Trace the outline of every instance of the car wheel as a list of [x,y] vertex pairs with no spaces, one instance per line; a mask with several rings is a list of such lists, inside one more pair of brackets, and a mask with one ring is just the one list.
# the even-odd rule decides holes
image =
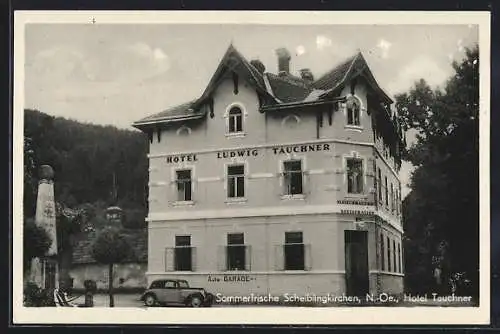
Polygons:
[[194,307],[201,307],[203,305],[203,301],[202,297],[198,295],[194,295],[189,298],[189,306]]
[[155,297],[153,294],[149,294],[144,297],[144,304],[149,307],[152,307],[156,305],[157,303],[156,295]]

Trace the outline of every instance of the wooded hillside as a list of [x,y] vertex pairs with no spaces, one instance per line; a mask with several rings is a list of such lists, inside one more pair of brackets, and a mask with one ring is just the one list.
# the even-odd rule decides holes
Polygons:
[[24,121],[25,133],[25,189],[24,203],[25,217],[32,217],[35,213],[38,170],[41,165],[48,164],[52,166],[55,172],[55,200],[66,207],[74,208],[84,205],[99,209],[103,209],[111,205],[120,205],[128,214],[130,223],[141,225],[144,221],[147,205],[147,188],[148,170],[147,153],[148,147],[147,138],[140,132],[119,129],[114,127],[80,123],[76,121],[50,116],[40,111],[27,109],[25,113]]

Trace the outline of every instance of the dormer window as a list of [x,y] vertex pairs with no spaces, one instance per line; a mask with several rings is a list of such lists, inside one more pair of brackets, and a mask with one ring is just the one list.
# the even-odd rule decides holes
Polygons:
[[228,122],[228,133],[234,133],[243,132],[243,114],[242,110],[238,107],[234,106],[230,109],[229,113]]
[[358,98],[354,97],[355,96],[350,96],[347,100],[346,104],[347,120],[347,125],[360,126],[360,118],[361,104]]

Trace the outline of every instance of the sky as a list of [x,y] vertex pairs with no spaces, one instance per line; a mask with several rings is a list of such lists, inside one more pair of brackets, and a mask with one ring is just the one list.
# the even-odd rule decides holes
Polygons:
[[[197,97],[202,93],[228,46],[232,43],[248,60],[261,59],[267,71],[277,73],[276,48],[286,47],[292,55],[290,66],[291,72],[298,75],[299,68],[310,68],[316,79],[340,62],[359,51],[363,53],[379,85],[392,97],[411,88],[416,80],[423,78],[433,87],[441,87],[453,73],[451,62],[464,57],[464,48],[478,43],[478,27],[474,25],[314,25],[183,24],[27,24],[25,31],[25,108],[36,109],[48,114],[90,123],[108,125],[129,129],[134,121]],[[403,197],[409,192],[408,183],[412,167],[404,162],[400,175],[403,186]]]

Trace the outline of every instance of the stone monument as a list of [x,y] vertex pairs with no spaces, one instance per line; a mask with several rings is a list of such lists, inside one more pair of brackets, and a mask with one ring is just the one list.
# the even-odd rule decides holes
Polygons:
[[58,288],[57,242],[56,223],[56,213],[54,195],[54,171],[49,165],[43,165],[40,169],[40,176],[38,184],[38,188],[36,210],[35,223],[46,230],[51,240],[51,244],[44,257],[33,259],[31,267],[31,280],[37,284],[40,288]]

